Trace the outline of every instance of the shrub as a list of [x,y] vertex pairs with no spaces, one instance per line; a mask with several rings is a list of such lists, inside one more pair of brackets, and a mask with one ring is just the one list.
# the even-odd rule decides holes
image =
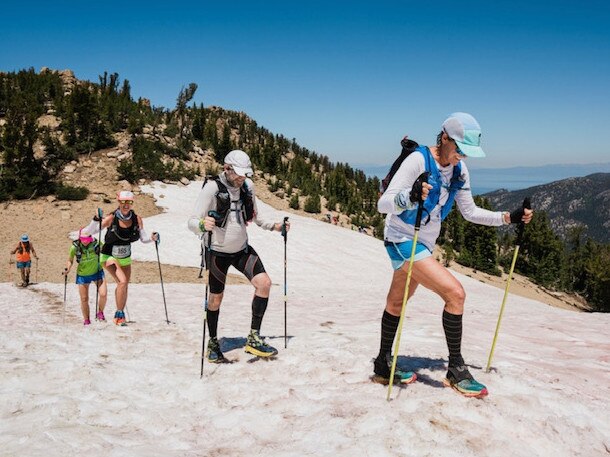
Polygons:
[[63,200],[70,200],[74,201],[79,200],[84,200],[90,193],[88,189],[84,187],[75,187],[67,185],[61,184],[56,187],[56,195],[58,199]]

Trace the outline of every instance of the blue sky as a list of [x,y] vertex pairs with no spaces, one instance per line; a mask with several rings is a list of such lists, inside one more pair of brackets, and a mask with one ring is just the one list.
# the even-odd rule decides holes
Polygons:
[[71,68],[78,78],[96,81],[99,74],[116,72],[131,83],[133,95],[149,98],[154,105],[173,107],[180,88],[194,81],[199,87],[194,101],[246,112],[261,125],[319,153],[353,165],[390,163],[399,151],[399,140],[406,134],[424,144],[432,143],[445,117],[453,111],[471,112],[481,123],[486,159],[467,159],[473,169],[530,165],[609,162],[610,148],[606,133],[610,125],[610,4],[604,1],[568,2],[406,2],[311,1],[307,2],[250,1],[222,2],[127,2],[129,6],[116,2],[12,2],[3,6],[0,21],[0,70],[11,71],[32,67]]

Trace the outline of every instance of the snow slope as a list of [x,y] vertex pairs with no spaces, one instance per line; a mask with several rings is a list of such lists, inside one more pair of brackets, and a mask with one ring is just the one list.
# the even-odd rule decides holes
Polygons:
[[[82,327],[76,285],[69,284],[64,318],[63,285],[44,283],[22,290],[4,282],[0,290],[0,456],[252,456],[601,456],[610,454],[610,342],[608,336],[609,315],[573,313],[510,294],[491,373],[484,372],[503,291],[457,274],[467,290],[463,353],[475,377],[489,387],[490,395],[483,400],[467,399],[442,386],[447,354],[441,323],[442,303],[438,297],[422,288],[408,305],[398,365],[416,370],[420,381],[403,388],[394,387],[391,401],[386,401],[386,387],[371,383],[372,359],[378,351],[380,320],[392,271],[381,242],[365,235],[291,214],[292,229],[288,235],[288,349],[284,349],[283,240],[279,233],[266,232],[253,225],[249,230],[252,245],[257,249],[274,283],[261,333],[280,351],[275,361],[258,360],[242,352],[250,322],[251,286],[228,286],[220,316],[219,334],[224,353],[238,362],[221,366],[205,365],[203,379],[199,378],[204,284],[165,284],[170,325],[166,324],[160,285],[131,285],[128,306],[131,325],[122,329],[104,322]],[[185,228],[201,183],[180,187],[155,183],[146,190],[155,194],[167,212],[144,220],[147,229],[161,232],[160,258],[164,264],[199,266],[199,240]],[[135,259],[157,261],[153,245],[134,244]],[[284,215],[259,201],[262,216],[280,222]],[[106,316],[112,316],[115,299],[111,296]]]

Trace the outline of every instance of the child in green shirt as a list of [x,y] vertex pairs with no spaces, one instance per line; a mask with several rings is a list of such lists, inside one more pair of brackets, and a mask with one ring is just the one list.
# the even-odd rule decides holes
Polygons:
[[99,292],[99,309],[95,317],[101,321],[105,321],[104,310],[107,299],[107,285],[102,267],[99,263],[99,253],[100,247],[98,242],[83,228],[79,230],[79,239],[75,241],[70,248],[69,253],[69,257],[63,274],[67,275],[72,267],[75,257],[78,264],[76,274],[76,283],[79,287],[79,291],[81,302],[81,308],[84,320],[84,325],[90,325],[89,294],[89,283],[95,282]]

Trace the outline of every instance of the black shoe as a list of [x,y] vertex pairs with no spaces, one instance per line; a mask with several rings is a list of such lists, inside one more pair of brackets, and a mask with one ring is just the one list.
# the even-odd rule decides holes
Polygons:
[[[374,362],[374,372],[373,381],[384,384],[388,384],[391,372],[392,356],[390,352],[389,352],[384,355],[378,355]],[[408,384],[416,380],[417,377],[415,373],[411,371],[404,371],[396,367],[394,374],[394,384],[398,383],[403,384]]]

